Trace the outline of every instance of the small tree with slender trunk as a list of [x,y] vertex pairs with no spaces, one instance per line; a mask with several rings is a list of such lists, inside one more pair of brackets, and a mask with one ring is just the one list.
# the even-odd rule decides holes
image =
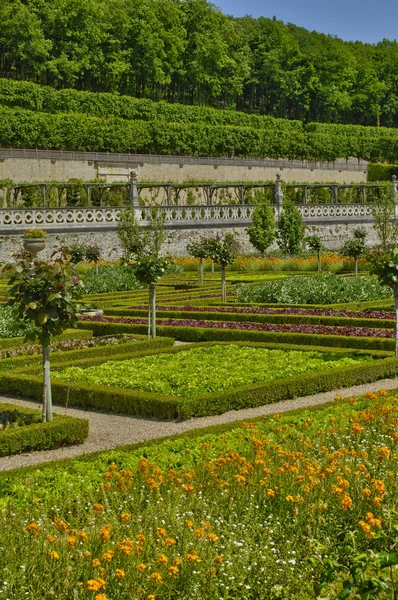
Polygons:
[[226,266],[232,263],[235,257],[235,252],[234,248],[235,244],[235,238],[233,234],[227,233],[221,238],[214,238],[209,241],[209,255],[215,263],[220,265],[221,269],[221,298],[222,302],[226,302],[226,285],[225,272]]
[[166,233],[164,229],[164,216],[157,206],[152,206],[146,227],[141,227],[136,220],[134,207],[127,207],[123,213],[118,228],[118,234],[125,253],[125,262],[131,266],[137,280],[149,287],[148,312],[148,339],[156,337],[156,283],[164,273],[170,262],[169,258],[160,256],[161,247],[166,238]]
[[395,355],[398,356],[398,246],[390,247],[386,252],[374,250],[368,254],[368,259],[371,264],[371,273],[376,275],[381,283],[391,288],[394,294],[395,312],[396,323],[395,328]]
[[52,421],[52,403],[50,369],[50,344],[53,337],[62,333],[66,328],[77,327],[76,312],[78,308],[72,301],[80,297],[84,287],[84,283],[76,273],[75,265],[71,261],[65,249],[53,253],[49,261],[33,257],[31,253],[24,251],[14,254],[16,262],[5,266],[4,270],[10,277],[9,304],[17,306],[18,314],[22,321],[33,323],[35,327],[25,335],[26,341],[37,341],[42,345],[43,365],[43,397],[42,422]]
[[200,279],[200,283],[202,286],[204,282],[203,271],[203,260],[209,257],[210,248],[209,241],[209,237],[203,236],[198,239],[193,241],[187,245],[187,250],[190,255],[196,258],[199,258],[199,267]]
[[89,262],[94,262],[95,268],[96,273],[98,274],[98,262],[100,259],[101,255],[101,251],[98,245],[94,244],[85,247],[85,259]]
[[279,248],[286,254],[291,255],[296,255],[300,253],[304,236],[305,230],[301,213],[292,200],[285,200],[283,203],[283,211],[279,218],[277,235],[276,235]]
[[315,235],[311,236],[308,236],[305,240],[306,243],[310,249],[316,252],[317,252],[317,270],[319,274],[321,271],[321,254],[323,247],[323,245],[320,237]]
[[354,240],[350,240],[346,242],[341,249],[340,253],[342,256],[354,259],[355,263],[355,277],[359,276],[358,275],[358,262],[360,258],[365,256],[365,246],[366,232],[360,229],[356,229],[358,230],[354,230]]

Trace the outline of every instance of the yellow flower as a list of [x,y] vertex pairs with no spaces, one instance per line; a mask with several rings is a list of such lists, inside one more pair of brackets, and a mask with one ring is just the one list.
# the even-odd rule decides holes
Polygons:
[[90,591],[95,591],[93,592],[99,591],[106,586],[106,582],[103,579],[99,578],[95,578],[97,579],[92,579],[87,581],[86,586],[87,584],[87,590]]
[[176,544],[176,540],[173,538],[166,538],[165,542],[164,543],[166,547],[170,547],[172,545]]
[[54,560],[58,560],[59,558],[59,554],[55,551],[50,551],[49,554],[50,559]]
[[95,600],[107,600],[107,596],[104,594],[100,593],[95,596]]
[[117,567],[115,574],[117,579],[124,579],[125,577],[125,571],[122,569],[118,569]]
[[276,495],[274,490],[270,489],[268,489],[266,493],[267,496],[272,498]]
[[107,524],[101,529],[99,534],[102,540],[104,541],[108,541],[110,538],[111,525],[109,524]]
[[88,534],[84,531],[80,531],[79,534],[80,539],[82,542],[86,542],[88,539]]
[[140,563],[137,567],[138,571],[142,573],[147,567],[144,563]]
[[131,515],[128,513],[123,513],[120,515],[120,519],[123,521],[127,521],[131,520]]
[[99,503],[95,503],[94,505],[93,503],[93,510],[99,513],[103,513],[105,509],[103,505]]
[[179,570],[177,566],[171,566],[169,569],[168,573],[169,577],[176,577],[179,572]]
[[103,554],[102,559],[106,562],[110,563],[112,560],[114,556],[114,552],[111,550],[109,550]]
[[92,566],[95,568],[102,566],[101,565],[100,561],[97,558],[92,560]]
[[221,564],[223,561],[223,556],[219,555],[217,555],[214,560],[216,564]]
[[156,596],[152,594],[151,594],[147,596],[146,600],[156,600]]
[[194,523],[193,522],[192,520],[187,519],[186,521],[185,519],[185,523],[188,527],[192,527]]
[[158,584],[162,584],[163,582],[163,578],[161,574],[157,572],[153,572],[151,575],[151,580]]
[[341,507],[345,510],[347,510],[351,508],[353,502],[349,495],[344,495],[343,499],[341,501]]
[[165,528],[157,528],[156,533],[159,537],[165,537],[167,533]]
[[162,554],[160,556],[159,554],[158,561],[156,561],[160,564],[166,564],[168,563],[168,559],[166,555]]
[[67,541],[70,546],[71,546],[74,550],[77,542],[77,538],[74,536],[70,536]]
[[217,535],[213,533],[209,533],[208,536],[207,536],[210,541],[215,542],[218,540],[218,536]]

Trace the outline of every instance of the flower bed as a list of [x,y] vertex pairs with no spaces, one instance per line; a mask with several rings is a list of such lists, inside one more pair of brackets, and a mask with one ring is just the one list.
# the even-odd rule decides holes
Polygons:
[[[170,598],[200,600],[280,598],[315,599],[314,586],[328,557],[344,566],[350,553],[389,551],[396,534],[395,506],[398,489],[396,458],[398,400],[382,391],[357,400],[352,397],[315,411],[302,410],[297,413],[189,434],[160,442],[101,453],[94,456],[35,469],[27,473],[5,473],[0,475],[4,509],[0,515],[1,539],[7,550],[7,561],[0,562],[0,592],[7,598],[24,598],[28,589],[30,600],[41,600],[43,589],[51,590],[57,600],[68,600],[75,595],[83,600],[93,600],[98,593],[109,599],[126,599],[132,590],[141,590],[131,597],[140,600]],[[337,582],[337,589],[324,589],[324,597],[335,597],[342,585]]]
[[[321,335],[335,335],[359,337],[394,338],[395,334],[394,330],[390,329],[344,326],[331,326],[299,324],[288,324],[290,325],[263,323],[223,321],[209,321],[193,319],[157,319],[157,325],[167,327],[183,327],[196,328],[194,327],[217,329],[230,329],[250,331],[260,331],[297,333]],[[79,320],[84,322],[89,321],[100,323],[117,323],[145,325],[148,320],[141,318],[101,316],[93,317],[87,317],[81,316]]]
[[116,362],[107,362],[91,368],[70,367],[65,370],[54,373],[52,377],[65,381],[118,387],[185,397],[191,397],[210,392],[216,392],[250,384],[263,383],[303,374],[309,371],[313,373],[327,369],[339,368],[370,360],[370,356],[344,356],[337,354],[295,351],[290,352],[232,345],[233,344],[207,346],[190,349],[173,354],[163,353]]
[[88,437],[88,420],[62,415],[54,415],[54,421],[41,424],[41,413],[37,410],[24,408],[10,404],[0,403],[0,456],[4,456],[28,451],[47,450],[67,445],[82,443]]

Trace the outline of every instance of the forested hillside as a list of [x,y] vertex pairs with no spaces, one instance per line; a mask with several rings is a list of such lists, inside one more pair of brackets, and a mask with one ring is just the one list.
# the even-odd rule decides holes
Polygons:
[[8,0],[0,3],[0,75],[12,79],[22,79],[59,88],[117,93],[159,101],[237,109],[243,111],[308,122],[343,123],[393,127],[398,126],[398,43],[385,40],[374,46],[358,42],[350,43],[267,18],[230,18],[204,0]]

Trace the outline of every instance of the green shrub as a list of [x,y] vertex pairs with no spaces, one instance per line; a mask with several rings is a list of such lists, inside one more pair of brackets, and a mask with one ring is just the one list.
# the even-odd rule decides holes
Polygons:
[[14,427],[8,427],[0,432],[0,456],[6,456],[23,452],[54,449],[66,445],[82,443],[87,438],[89,426],[88,420],[62,415],[54,415],[53,422],[41,423],[41,413],[37,410],[27,408],[23,408],[12,404],[6,404],[0,403],[0,412],[3,416],[9,414],[14,416],[18,413],[18,419],[27,423]]
[[85,269],[82,275],[85,281],[85,294],[96,294],[110,292],[137,290],[142,287],[133,274],[132,269],[125,265],[98,265],[98,273],[95,267],[89,267]]
[[236,301],[243,302],[275,303],[294,304],[331,304],[362,301],[378,300],[391,297],[391,291],[381,284],[374,278],[356,278],[340,277],[333,274],[323,274],[312,277],[293,277],[279,281],[269,282],[257,285],[240,284],[236,288]]

